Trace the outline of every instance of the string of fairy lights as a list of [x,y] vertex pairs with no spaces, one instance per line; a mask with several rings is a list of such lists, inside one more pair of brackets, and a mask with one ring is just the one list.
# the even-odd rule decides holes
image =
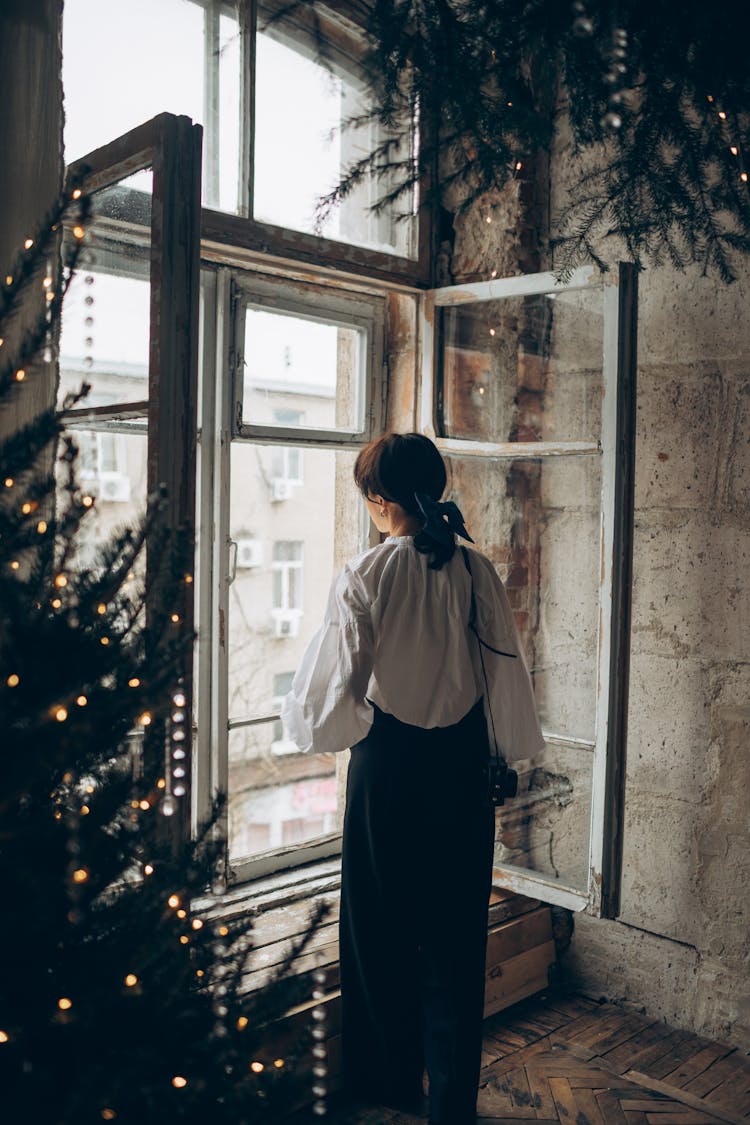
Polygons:
[[[67,831],[66,891],[69,899],[68,922],[75,927],[82,923],[84,897],[96,874],[82,856],[80,832],[82,818],[91,814],[97,786],[93,779],[79,776],[67,769],[52,796],[52,815]],[[189,761],[187,697],[181,680],[171,693],[169,714],[165,726],[163,775],[156,782],[160,797],[132,797],[130,825],[137,829],[141,816],[158,809],[163,816],[172,817],[187,792]],[[178,923],[176,941],[190,956],[191,940],[210,927],[213,971],[208,978],[204,967],[194,969],[196,979],[207,984],[212,992],[216,1035],[227,1035],[226,975],[228,954],[236,951],[236,945],[226,946],[231,929],[222,922],[214,923],[186,905],[176,890],[165,897],[165,907]],[[326,1011],[323,1003],[326,974],[319,961],[313,976],[312,1038],[314,1116],[326,1115],[327,1076]],[[48,364],[56,361],[54,316],[71,281],[73,269],[59,268],[57,282],[51,261],[47,260],[42,285],[45,303],[43,358]],[[51,611],[68,613],[79,608],[75,599],[75,579],[62,568],[53,578],[48,600]],[[90,268],[84,277],[84,368],[93,369],[94,319],[94,274]],[[90,704],[84,689],[68,700],[57,701],[49,710],[49,721],[61,724],[76,720],[74,716]],[[118,643],[117,631],[112,627],[113,603],[101,601],[96,607],[94,624],[103,647]],[[119,978],[123,995],[139,995],[148,984],[147,976],[134,965],[124,966]],[[72,993],[56,997],[51,1018],[64,1025],[76,1019],[77,997]],[[256,1077],[281,1070],[287,1065],[283,1056],[267,1060],[255,1057],[249,1060],[247,1073]],[[69,228],[78,248],[87,241],[84,263],[89,268],[94,261],[85,222],[78,217]],[[191,1085],[190,1073],[165,1074],[165,1083],[178,1093]],[[143,886],[156,875],[156,863],[145,857],[140,871]],[[26,276],[5,276],[6,308],[14,286],[25,284]],[[95,506],[95,495],[85,491],[76,498],[83,512]],[[153,714],[146,709],[137,716],[136,728],[145,731],[153,722]],[[22,516],[34,516],[39,506],[37,500],[23,500],[19,506]],[[118,1108],[111,1104],[100,1107],[100,1119],[113,1122],[118,1116]],[[21,688],[21,675],[15,670],[4,678],[10,690]],[[0,1027],[0,1046],[14,1043],[13,1030]],[[45,537],[52,529],[48,520],[37,519],[36,532]],[[247,1015],[236,1017],[235,1030],[242,1033],[251,1025]],[[140,676],[130,676],[127,686],[136,693],[144,686]],[[3,479],[3,487],[10,492],[20,485],[10,474]],[[27,369],[20,365],[12,376],[19,384],[27,379]],[[87,202],[80,188],[72,189],[70,203]],[[26,238],[23,252],[33,254],[38,239]],[[21,577],[21,559],[13,558],[9,570]],[[76,454],[68,444],[69,481]],[[169,618],[175,627],[182,621],[178,613],[172,613]],[[239,940],[240,953],[248,951],[245,937]],[[186,574],[183,582],[192,586],[192,575]],[[126,581],[135,578],[131,570]],[[0,336],[0,349],[6,341]]]

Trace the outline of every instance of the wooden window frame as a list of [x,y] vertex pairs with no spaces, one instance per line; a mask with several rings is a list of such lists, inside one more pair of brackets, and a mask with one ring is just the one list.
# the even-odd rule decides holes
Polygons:
[[[152,495],[163,485],[167,486],[161,525],[179,547],[189,580],[182,583],[168,610],[178,614],[184,628],[191,633],[194,625],[193,564],[195,549],[195,455],[196,435],[198,296],[202,126],[194,125],[189,118],[164,113],[71,164],[68,176],[90,194],[116,184],[144,168],[153,170],[149,250],[150,304],[149,367],[149,399],[142,401],[65,411],[62,419],[70,426],[127,434],[148,434],[147,494]],[[152,621],[166,613],[164,598],[166,575],[154,571],[147,554],[147,613]],[[192,652],[185,650],[178,669],[189,712],[192,707],[193,677]],[[173,818],[178,832],[190,831],[190,790]]]

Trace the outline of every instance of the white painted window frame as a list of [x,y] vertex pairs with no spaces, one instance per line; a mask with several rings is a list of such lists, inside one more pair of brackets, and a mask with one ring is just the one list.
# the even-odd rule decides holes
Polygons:
[[[383,293],[351,291],[297,278],[270,278],[225,266],[212,269],[204,263],[201,303],[201,340],[202,370],[198,464],[198,530],[197,587],[199,629],[195,656],[197,673],[195,751],[193,778],[193,823],[206,819],[216,794],[229,792],[229,731],[278,720],[279,710],[232,720],[228,712],[228,659],[225,624],[228,620],[228,595],[233,576],[233,554],[229,525],[231,446],[236,441],[295,448],[359,449],[383,429],[387,386],[384,352],[386,305]],[[303,314],[308,318],[367,331],[367,346],[361,349],[362,425],[345,429],[242,423],[244,309],[249,307]],[[228,866],[227,883],[234,884],[338,854],[341,848],[341,833],[332,833],[307,843],[291,845]],[[222,830],[227,830],[225,809]]]
[[[467,458],[510,460],[600,454],[602,465],[601,519],[600,532],[601,557],[599,603],[600,609],[595,743],[580,743],[593,751],[592,798],[589,837],[588,889],[584,891],[512,864],[495,868],[495,882],[517,892],[577,911],[584,910],[596,916],[614,916],[617,910],[621,843],[621,789],[624,760],[624,706],[627,695],[627,668],[622,631],[629,623],[630,539],[626,530],[632,523],[632,471],[635,381],[635,268],[623,264],[603,276],[590,265],[576,270],[564,285],[551,272],[452,286],[428,291],[422,296],[420,316],[421,360],[420,397],[420,427],[444,453]],[[487,442],[441,436],[437,409],[438,393],[437,321],[440,309],[504,298],[563,292],[599,288],[603,297],[603,393],[600,442]],[[618,614],[612,612],[617,598]]]

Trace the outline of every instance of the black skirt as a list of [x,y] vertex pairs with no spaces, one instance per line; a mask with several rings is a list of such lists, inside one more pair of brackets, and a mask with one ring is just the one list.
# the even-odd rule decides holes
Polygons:
[[489,752],[485,717],[481,700],[455,726],[427,730],[405,724],[376,708],[371,733],[351,750],[343,840],[340,944],[344,1086],[352,1093],[386,1105],[413,1110],[421,1100],[423,1071],[427,1067],[431,1122],[458,1125],[474,1121],[480,1064],[487,924],[494,834],[494,808],[490,802],[485,771]]

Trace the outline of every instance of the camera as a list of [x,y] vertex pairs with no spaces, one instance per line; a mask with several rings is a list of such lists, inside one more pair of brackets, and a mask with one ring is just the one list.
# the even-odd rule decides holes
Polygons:
[[488,767],[489,793],[493,805],[497,807],[503,805],[506,798],[512,798],[517,795],[518,785],[518,775],[516,771],[510,768],[504,759],[493,757],[490,761]]

